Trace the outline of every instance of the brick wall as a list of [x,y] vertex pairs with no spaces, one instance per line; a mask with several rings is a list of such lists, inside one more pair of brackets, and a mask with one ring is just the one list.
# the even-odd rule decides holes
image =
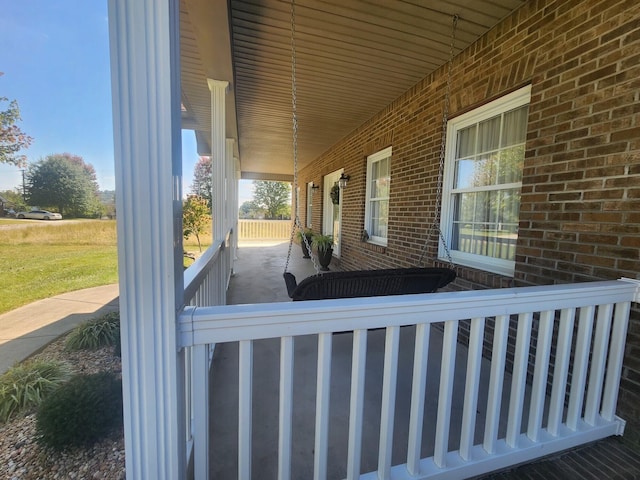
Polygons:
[[[640,2],[619,0],[531,0],[455,58],[452,65],[451,116],[465,112],[529,83],[532,87],[522,191],[519,235],[514,279],[458,266],[459,277],[451,289],[487,288],[634,277],[640,272]],[[426,78],[341,141],[300,173],[301,184],[311,181],[322,187],[322,176],[343,167],[351,179],[344,193],[341,266],[345,269],[374,268],[416,265],[434,217],[446,75],[444,67]],[[361,242],[364,218],[366,156],[389,145],[393,145],[388,246],[382,250]],[[629,420],[627,438],[640,439],[640,315],[635,311],[630,326],[619,406],[622,416]],[[314,229],[321,230],[322,201],[314,201]],[[427,263],[432,264],[437,250],[437,238],[431,238],[427,246]]]

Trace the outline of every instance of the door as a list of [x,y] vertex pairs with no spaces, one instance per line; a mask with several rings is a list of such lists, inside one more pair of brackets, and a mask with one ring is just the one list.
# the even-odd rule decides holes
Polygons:
[[339,258],[340,254],[341,232],[341,217],[342,191],[338,188],[338,195],[339,201],[337,204],[333,202],[331,194],[333,187],[338,184],[338,180],[343,172],[343,169],[341,169],[324,176],[323,184],[324,188],[323,197],[323,224],[322,233],[326,235],[332,235],[334,240],[333,255]]

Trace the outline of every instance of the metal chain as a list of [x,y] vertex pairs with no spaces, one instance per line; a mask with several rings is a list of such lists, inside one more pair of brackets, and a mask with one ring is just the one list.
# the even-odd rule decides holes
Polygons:
[[[297,136],[298,132],[297,107],[296,59],[296,54],[295,35],[296,31],[295,26],[295,0],[291,0],[291,87],[292,109],[293,139],[293,186],[292,197],[295,201],[296,209],[291,230],[287,257],[284,271],[287,272],[289,266],[292,248],[293,240],[296,229],[304,231],[298,213],[298,148]],[[312,252],[311,246],[306,235],[301,235],[302,240],[307,248],[314,266],[316,273],[320,273],[320,268]]]
[[441,144],[439,160],[439,169],[437,182],[435,211],[433,223],[431,225],[427,236],[427,240],[423,246],[418,264],[422,265],[427,248],[435,232],[438,232],[439,239],[443,246],[448,261],[451,268],[455,267],[454,266],[449,247],[440,226],[440,221],[442,198],[443,177],[445,160],[445,148],[447,124],[450,105],[450,87],[452,75],[452,63],[454,56],[455,38],[459,17],[456,13],[453,17],[452,24],[450,51],[446,83],[445,97],[442,121],[442,125]]

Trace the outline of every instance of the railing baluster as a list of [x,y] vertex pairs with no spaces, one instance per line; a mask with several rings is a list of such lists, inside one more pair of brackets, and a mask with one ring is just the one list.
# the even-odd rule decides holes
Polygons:
[[193,426],[194,450],[194,474],[195,478],[204,479],[208,478],[209,471],[209,368],[208,347],[206,344],[191,346],[192,353],[191,358],[193,377],[198,380],[195,382],[190,382],[192,385],[193,415],[196,420]]
[[555,310],[547,310],[540,313],[540,316],[537,341],[536,344],[536,353],[529,418],[527,431],[527,435],[532,441],[537,442],[542,424],[542,420],[545,402],[548,377],[548,372],[552,339]]
[[288,336],[281,338],[280,356],[280,388],[279,411],[279,438],[278,461],[278,480],[287,480],[291,478],[292,415],[293,393],[293,367],[294,363],[293,346],[294,344],[293,337]]
[[331,365],[332,333],[320,333],[318,337],[317,389],[316,398],[315,441],[314,480],[322,480],[327,478],[328,438]]
[[594,337],[594,342],[591,366],[588,385],[587,398],[585,406],[585,422],[591,425],[595,425],[597,415],[600,409],[600,405],[604,381],[604,372],[611,327],[611,317],[613,309],[613,304],[598,305],[596,329]]
[[520,434],[521,425],[527,374],[528,358],[532,323],[532,312],[528,312],[519,314],[516,341],[516,348],[514,358],[514,365],[512,379],[511,392],[509,400],[509,406],[506,442],[509,447],[513,448],[517,448],[517,440]]
[[614,321],[613,325],[609,355],[602,405],[601,414],[604,419],[608,421],[613,421],[615,417],[615,413],[622,368],[630,308],[630,302],[626,302],[616,304]]
[[434,462],[440,468],[446,468],[446,463],[445,459],[448,449],[450,423],[451,403],[454,380],[455,362],[458,327],[458,320],[445,321],[442,351],[442,357],[441,372],[438,403],[434,453]]
[[550,403],[549,416],[547,429],[552,435],[557,436],[562,419],[565,402],[567,379],[570,357],[575,314],[575,309],[563,309],[560,316],[559,331],[556,347],[556,354]]
[[575,354],[574,356],[570,395],[567,413],[567,426],[573,430],[577,430],[578,420],[582,413],[582,409],[584,402],[587,373],[593,326],[594,306],[588,306],[586,307],[581,307],[580,312]]
[[367,330],[356,330],[353,334],[353,343],[350,408],[349,424],[347,478],[349,480],[354,480],[360,476],[360,470],[362,439],[363,411],[366,364],[367,342]]
[[485,317],[479,317],[471,319],[471,328],[468,352],[467,367],[464,396],[464,403],[459,453],[462,459],[466,461],[470,460],[470,453],[473,446],[475,429],[480,377],[480,369],[482,361],[482,352],[485,321]]
[[238,441],[238,478],[243,479],[251,479],[252,428],[252,388],[253,366],[253,342],[250,340],[244,340],[239,342],[239,408]]
[[416,334],[414,355],[412,388],[407,461],[407,466],[408,472],[412,475],[418,475],[419,471],[419,463],[421,456],[422,438],[426,389],[428,356],[431,324],[419,324],[416,328]]
[[390,478],[391,461],[392,457],[393,436],[395,401],[397,378],[398,361],[399,339],[399,327],[393,326],[386,329],[383,381],[382,394],[381,418],[379,452],[378,461],[378,476],[379,480],[386,480]]
[[505,315],[496,316],[494,327],[494,335],[491,360],[491,368],[489,390],[487,404],[487,413],[483,443],[483,447],[487,453],[493,454],[495,450],[495,444],[497,439],[500,416],[501,405],[504,377],[509,320],[509,317]]

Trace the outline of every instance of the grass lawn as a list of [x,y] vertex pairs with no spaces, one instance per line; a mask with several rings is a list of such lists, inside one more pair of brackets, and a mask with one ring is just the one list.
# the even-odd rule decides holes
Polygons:
[[[118,283],[117,263],[116,222],[109,220],[84,220],[80,222],[65,223],[22,220],[0,219],[0,226],[17,224],[20,228],[0,229],[0,281],[2,285],[0,292],[0,314],[35,301],[71,291],[114,283]],[[198,256],[201,254],[194,236],[184,241],[184,249]],[[209,227],[208,232],[200,236],[203,251],[210,246],[212,240]],[[191,260],[185,259],[185,266],[191,265]]]
[[117,271],[117,254],[115,221],[96,220],[64,225],[36,225],[22,224],[19,229],[0,230],[0,244],[3,248],[0,254],[0,275],[3,287],[0,293],[0,314],[34,301],[70,291],[118,282]]
[[26,219],[20,220],[8,218],[0,218],[0,226],[11,225],[18,225],[28,223],[35,223],[39,221],[37,220],[32,220]]

